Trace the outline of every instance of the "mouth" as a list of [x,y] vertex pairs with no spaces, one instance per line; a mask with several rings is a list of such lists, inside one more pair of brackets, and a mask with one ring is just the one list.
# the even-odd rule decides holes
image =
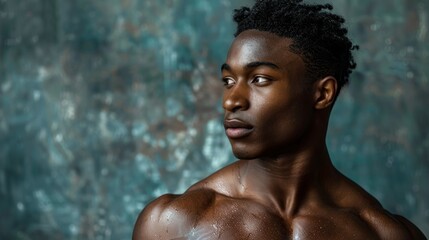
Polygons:
[[224,122],[225,132],[228,138],[235,139],[242,138],[248,136],[254,129],[254,127],[250,124],[246,122],[239,119],[226,119]]

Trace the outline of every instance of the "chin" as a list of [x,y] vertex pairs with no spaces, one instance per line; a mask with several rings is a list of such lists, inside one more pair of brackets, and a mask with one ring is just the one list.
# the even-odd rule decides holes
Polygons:
[[278,149],[279,149],[278,145],[274,145],[274,147],[260,144],[248,144],[240,143],[234,142],[236,143],[231,143],[231,146],[233,154],[237,159],[244,160],[262,159],[265,158],[274,158],[279,154]]
[[258,158],[262,154],[258,154],[258,151],[254,151],[257,149],[247,149],[249,148],[243,149],[236,147],[233,146],[232,149],[233,154],[237,159],[244,160],[250,160]]
[[243,160],[250,160],[255,159],[255,157],[249,154],[240,152],[241,153],[237,153],[233,152],[234,156],[238,159]]

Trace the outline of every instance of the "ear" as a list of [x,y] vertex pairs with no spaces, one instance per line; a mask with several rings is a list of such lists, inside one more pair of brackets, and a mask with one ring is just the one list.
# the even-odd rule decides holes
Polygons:
[[324,78],[319,80],[314,83],[314,107],[317,109],[324,109],[330,106],[334,103],[337,91],[337,80],[332,76],[328,76]]

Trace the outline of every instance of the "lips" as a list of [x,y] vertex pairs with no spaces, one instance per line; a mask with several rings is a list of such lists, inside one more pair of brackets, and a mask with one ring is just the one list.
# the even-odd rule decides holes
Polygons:
[[254,129],[252,125],[246,122],[239,119],[226,119],[224,122],[225,131],[228,138],[235,139],[242,138],[248,136],[253,130]]

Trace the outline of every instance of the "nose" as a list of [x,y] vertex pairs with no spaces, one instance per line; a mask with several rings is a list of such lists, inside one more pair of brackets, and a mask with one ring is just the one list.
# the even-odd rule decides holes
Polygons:
[[248,92],[247,87],[242,84],[238,84],[229,89],[225,89],[223,99],[223,107],[225,111],[234,112],[246,110],[249,108],[250,104],[248,97]]

